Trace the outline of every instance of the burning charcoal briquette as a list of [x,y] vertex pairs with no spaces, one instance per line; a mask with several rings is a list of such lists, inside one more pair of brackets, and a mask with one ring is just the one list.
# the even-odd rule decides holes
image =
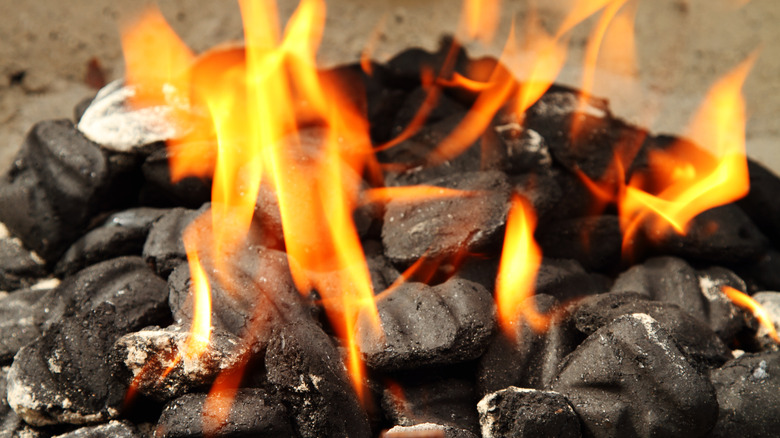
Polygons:
[[395,425],[408,426],[424,423],[432,423],[452,427],[477,433],[479,429],[477,412],[475,407],[478,400],[470,370],[426,369],[418,372],[404,373],[389,377],[382,395],[382,407],[385,414]]
[[8,373],[8,404],[27,423],[36,426],[43,426],[61,423],[86,424],[117,418],[127,387],[118,381],[112,362],[109,357],[114,341],[127,331],[128,323],[112,304],[104,303],[91,310],[77,314],[66,313],[62,319],[56,322],[36,341],[19,350]]
[[155,275],[139,256],[126,256],[99,263],[68,277],[56,288],[51,290],[39,300],[37,320],[44,330],[60,318],[70,308],[85,310],[96,307],[104,302],[111,302],[127,322],[126,332],[170,320],[167,283]]
[[[170,167],[170,163],[175,156],[176,152],[161,145],[146,158],[141,167],[144,180],[144,184],[141,190],[140,197],[144,205],[151,205],[163,207],[183,207],[196,209],[211,199],[211,180],[192,176],[188,176],[172,182]],[[214,158],[207,158],[209,154],[213,152],[213,147],[197,144],[199,145],[186,145],[190,147],[205,147],[201,156],[204,161]]]
[[[232,400],[223,394],[210,395],[199,393],[187,394],[166,405],[158,423],[154,438],[197,438],[208,436],[216,438],[227,437],[245,437],[270,438],[294,436],[285,407],[278,400],[259,389],[239,389]],[[207,406],[212,403],[216,406],[224,406],[226,408],[209,410]],[[223,412],[227,410],[229,405],[229,412],[226,417]]]
[[747,354],[727,362],[722,368],[712,371],[710,377],[717,392],[719,407],[718,420],[710,435],[714,438],[738,437],[753,438],[763,438],[776,437],[780,428],[780,366],[780,351],[755,354]]
[[[752,297],[763,309],[766,313],[769,319],[774,326],[776,331],[780,330],[780,292],[760,292],[753,295]],[[776,350],[780,349],[780,344],[769,335],[769,329],[762,324],[758,328],[756,336],[759,345],[765,350]]]
[[495,310],[491,294],[480,285],[463,279],[455,278],[433,287],[420,283],[405,283],[377,300],[377,308],[382,330],[377,330],[370,315],[364,311],[358,319],[357,336],[360,349],[368,366],[375,369],[389,371],[460,362],[476,358],[484,351],[493,332],[495,321]]
[[499,238],[505,225],[508,211],[510,189],[505,175],[500,171],[466,173],[429,182],[435,186],[478,192],[470,196],[461,196],[435,200],[427,200],[416,202],[390,201],[387,205],[382,232],[382,239],[386,254],[393,262],[407,265],[412,263],[424,256],[432,258],[452,256],[460,252],[476,252]]
[[84,235],[71,246],[55,266],[55,274],[62,276],[70,275],[90,265],[113,258],[126,255],[141,255],[145,241],[153,223],[163,215],[167,210],[148,208],[135,208],[110,215],[101,225]]
[[731,342],[736,334],[745,327],[744,312],[734,305],[721,290],[722,285],[728,285],[742,291],[746,289],[744,282],[732,272],[724,268],[715,267],[697,271],[684,260],[674,257],[658,257],[649,259],[642,264],[631,267],[617,278],[611,290],[637,292],[654,300],[667,302],[675,304],[693,316],[707,323],[714,332],[726,343]]
[[449,426],[430,423],[423,423],[410,426],[396,426],[384,432],[380,438],[478,438],[478,436],[472,432],[465,430]]
[[654,231],[645,226],[644,232],[649,235],[651,241],[657,242],[658,249],[664,253],[701,261],[723,264],[744,262],[748,260],[756,260],[762,256],[768,248],[768,240],[744,212],[737,205],[730,204],[705,211],[697,216],[690,222],[688,230],[684,235],[680,235],[670,227],[662,232]]
[[133,384],[138,392],[160,401],[171,400],[193,389],[210,384],[220,372],[234,368],[246,357],[247,351],[241,339],[225,332],[213,331],[210,335],[207,349],[200,355],[186,355],[186,345],[191,333],[178,326],[171,326],[164,329],[153,327],[125,335],[118,339],[114,346],[115,355],[132,374]]
[[593,333],[566,358],[550,389],[562,393],[569,401],[580,419],[586,436],[601,437],[705,436],[715,423],[718,407],[715,392],[710,382],[693,368],[664,329],[650,315],[638,313],[620,317]]
[[296,322],[284,324],[274,328],[268,328],[271,334],[264,362],[268,382],[275,390],[291,415],[295,431],[299,437],[314,438],[334,436],[364,437],[371,436],[368,418],[351,386],[340,354],[330,337],[311,319],[302,319]]
[[35,303],[48,291],[28,289],[0,295],[0,321],[4,321],[0,325],[0,364],[9,363],[20,348],[36,339],[41,334],[35,319],[36,311]]
[[697,369],[703,370],[721,365],[731,358],[731,352],[723,342],[709,327],[706,323],[692,316],[676,305],[671,303],[659,301],[651,301],[645,296],[632,292],[613,292],[586,297],[579,302],[573,317],[579,330],[588,335],[623,315],[638,313],[648,314],[658,322],[669,334],[683,353],[692,360]]
[[748,159],[748,166],[750,185],[750,190],[747,196],[737,201],[737,205],[742,209],[767,237],[771,239],[775,246],[780,246],[780,229],[777,225],[780,221],[780,205],[777,201],[777,193],[780,193],[780,179],[772,172],[754,160]]
[[542,437],[577,438],[581,436],[579,420],[564,396],[557,392],[520,388],[511,386],[505,389],[486,395],[478,404],[480,419],[482,438],[525,437]]
[[41,278],[47,274],[45,263],[38,255],[24,248],[22,242],[18,239],[7,237],[2,237],[3,231],[3,227],[0,223],[0,290],[9,291],[31,286]]
[[618,217],[613,215],[602,215],[569,219],[541,225],[535,235],[545,257],[574,259],[581,263],[587,270],[607,271],[620,265],[622,238]]
[[545,294],[554,297],[560,301],[565,301],[590,295],[606,292],[611,287],[611,280],[604,275],[587,272],[578,261],[570,259],[543,258],[542,262],[538,269],[535,287],[536,294]]
[[574,350],[584,338],[575,328],[572,320],[557,305],[557,300],[550,296],[537,294],[533,299],[526,300],[520,306],[534,306],[538,312],[552,315],[548,329],[543,332],[536,331],[526,322],[519,322],[511,335],[501,332],[497,333],[478,362],[477,377],[478,391],[480,396],[512,386],[540,389],[546,388],[557,374],[563,358]]
[[183,232],[204,210],[193,210],[182,208],[174,208],[163,215],[153,224],[143,247],[143,258],[154,267],[156,271],[162,275],[167,276],[180,263],[186,259],[186,252],[182,238]]
[[549,149],[543,137],[537,132],[532,129],[524,129],[517,113],[513,112],[500,112],[494,119],[490,128],[486,132],[483,141],[495,141],[503,157],[502,168],[509,174],[541,173],[552,165],[552,160]]
[[105,424],[94,426],[83,427],[70,432],[54,436],[53,438],[104,438],[108,437],[115,438],[141,438],[142,436],[133,425],[127,422],[113,420]]

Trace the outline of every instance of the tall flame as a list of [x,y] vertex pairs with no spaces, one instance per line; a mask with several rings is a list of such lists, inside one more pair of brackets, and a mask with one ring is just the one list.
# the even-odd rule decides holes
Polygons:
[[522,303],[533,296],[537,270],[541,262],[541,250],[535,242],[533,236],[536,223],[536,218],[533,209],[526,200],[517,195],[513,195],[509,215],[507,220],[506,231],[496,284],[496,299],[499,321],[506,334],[512,337],[516,326],[525,319],[534,329],[542,330],[546,326],[545,319],[532,307],[521,307]]

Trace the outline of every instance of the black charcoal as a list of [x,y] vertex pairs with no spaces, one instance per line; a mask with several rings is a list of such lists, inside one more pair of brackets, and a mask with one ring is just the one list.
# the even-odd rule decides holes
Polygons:
[[[173,181],[171,176],[170,163],[177,152],[173,149],[160,145],[146,158],[141,167],[141,171],[144,178],[144,184],[140,192],[141,202],[145,205],[152,205],[162,207],[183,207],[196,209],[211,199],[211,180],[205,177],[189,176]],[[201,144],[185,144],[184,145],[191,148],[199,147],[203,149],[202,153],[198,154],[202,161],[215,160],[211,156],[217,145]]]
[[685,257],[689,259],[722,264],[743,262],[747,260],[756,260],[762,256],[768,248],[768,240],[741,209],[735,205],[730,204],[708,210],[698,215],[689,223],[687,233],[682,236],[669,227],[664,231],[651,231],[647,226],[644,231],[663,253]]
[[581,436],[579,420],[564,396],[557,392],[520,388],[511,386],[505,389],[486,395],[478,404],[482,436],[484,438],[523,437],[544,437],[577,438]]
[[733,273],[724,268],[715,267],[697,271],[684,260],[673,257],[656,257],[634,266],[623,273],[617,278],[611,290],[638,292],[654,300],[667,302],[675,304],[697,318],[707,323],[724,342],[729,343],[733,338],[745,325],[744,313],[732,303],[720,289],[724,284],[742,291],[746,289],[745,284]]
[[779,351],[756,354],[746,354],[730,361],[719,369],[713,371],[710,376],[717,393],[719,408],[718,420],[710,436],[717,438],[735,437],[766,438],[776,436],[780,427],[780,358]]
[[676,305],[668,302],[652,301],[640,294],[632,292],[614,292],[587,297],[578,303],[576,312],[573,316],[579,330],[588,335],[623,315],[642,313],[650,315],[674,340],[677,346],[691,361],[698,370],[704,370],[721,365],[731,358],[731,352],[723,342],[709,327],[706,323],[692,316]]
[[114,341],[126,331],[128,323],[112,304],[104,303],[91,310],[65,314],[63,319],[54,323],[37,341],[26,346],[19,350],[8,373],[8,403],[26,423],[36,426],[43,426],[61,423],[84,424],[99,422],[117,417],[127,388],[117,378],[112,361],[109,357]]
[[505,174],[498,172],[474,172],[429,182],[435,186],[467,191],[476,191],[474,195],[416,202],[391,201],[387,204],[382,233],[382,239],[387,256],[394,262],[407,265],[412,263],[424,256],[432,258],[452,256],[461,252],[477,252],[500,238],[505,224],[509,206],[509,187]]
[[728,265],[745,281],[747,288],[746,292],[754,293],[759,291],[776,290],[780,290],[780,252],[771,248],[757,260],[747,260],[737,264]]
[[[221,437],[246,437],[269,438],[293,436],[284,405],[261,389],[239,389],[232,401],[226,394],[208,395],[201,393],[188,394],[166,405],[155,432],[155,438],[199,438],[204,436]],[[212,403],[216,406],[226,406],[221,409],[210,411],[207,406]],[[222,409],[226,410],[229,405],[229,413],[225,416]]]
[[427,369],[423,371],[407,373],[390,377],[382,396],[383,411],[395,425],[408,426],[425,423],[432,423],[452,427],[477,433],[479,429],[477,413],[475,407],[478,400],[470,373],[454,371],[446,369]]
[[31,286],[47,274],[45,262],[37,254],[24,248],[22,242],[18,239],[0,236],[0,290],[6,291],[19,289]]
[[576,329],[565,308],[559,307],[555,299],[547,295],[537,295],[519,305],[529,306],[539,313],[549,315],[549,325],[546,331],[539,331],[531,327],[526,321],[522,320],[514,326],[512,333],[498,332],[483,355],[479,358],[476,378],[480,396],[512,386],[527,388],[542,389],[546,388],[557,374],[562,360],[578,346],[584,338]]
[[535,235],[545,257],[558,258],[570,258],[578,261],[587,270],[608,271],[620,266],[622,237],[618,216],[612,215],[602,215],[569,219],[541,225]]
[[207,349],[201,354],[188,354],[187,343],[193,335],[177,326],[171,326],[164,329],[153,327],[125,335],[118,339],[114,346],[114,354],[132,374],[134,388],[140,393],[160,401],[172,400],[193,389],[206,386],[214,381],[217,375],[224,371],[233,369],[246,360],[248,352],[241,339],[225,332],[210,332]]
[[705,436],[715,423],[718,407],[715,392],[710,382],[693,368],[664,329],[650,315],[638,313],[623,316],[596,331],[565,359],[560,372],[551,386],[552,390],[562,393],[569,401],[581,420],[584,435],[595,437]]
[[454,277],[446,282],[433,287],[420,283],[405,283],[377,300],[377,308],[381,326],[381,331],[374,327],[370,314],[364,310],[358,319],[357,334],[358,343],[367,365],[372,368],[389,371],[460,362],[477,358],[486,348],[495,325],[495,310],[491,294],[479,284]]
[[544,258],[537,272],[535,287],[535,293],[549,295],[561,301],[565,301],[590,295],[606,292],[611,287],[611,280],[603,275],[587,272],[577,260],[565,259]]
[[420,111],[428,111],[426,119],[426,125],[431,125],[454,114],[462,114],[467,110],[456,102],[445,95],[439,94],[437,99],[433,103],[430,108],[423,108],[423,105],[430,97],[431,90],[418,87],[407,95],[405,100],[398,110],[393,121],[394,132],[395,136],[401,133]]
[[143,247],[143,256],[146,262],[152,265],[158,273],[167,276],[178,264],[186,259],[186,252],[182,236],[185,229],[197,218],[202,214],[202,210],[191,210],[183,208],[174,208],[160,217],[152,226]]
[[510,179],[513,191],[529,201],[532,205],[538,221],[540,223],[556,213],[555,210],[562,196],[562,190],[552,172],[538,172],[512,176]]
[[83,427],[70,432],[54,436],[53,438],[103,438],[107,437],[116,438],[141,438],[142,436],[131,423],[113,420],[105,424],[94,426]]
[[552,166],[552,158],[547,144],[542,136],[532,129],[523,129],[522,122],[516,112],[500,112],[494,119],[485,136],[486,139],[491,139],[493,134],[505,158],[502,167],[509,175],[518,174],[537,173]]
[[83,236],[70,247],[55,266],[55,274],[62,276],[70,275],[90,265],[113,258],[126,255],[133,255],[140,256],[145,242],[153,223],[163,215],[167,210],[148,208],[135,208],[110,215],[100,226],[92,230]]
[[351,386],[340,354],[328,335],[312,319],[302,319],[296,322],[269,329],[272,333],[265,356],[265,365],[268,383],[273,387],[290,413],[297,436],[305,438],[315,438],[329,436],[350,436],[359,437],[370,436],[370,431],[368,418]]
[[48,291],[44,289],[38,290],[28,289],[14,292],[10,294],[0,293],[0,341],[0,364],[10,363],[13,357],[21,347],[35,340],[41,333],[35,318],[36,310],[35,304]]
[[780,245],[780,229],[776,226],[780,221],[780,206],[776,201],[776,196],[780,191],[780,179],[771,171],[754,160],[748,159],[748,166],[750,185],[750,192],[736,203],[760,229],[763,234],[770,238],[775,246]]

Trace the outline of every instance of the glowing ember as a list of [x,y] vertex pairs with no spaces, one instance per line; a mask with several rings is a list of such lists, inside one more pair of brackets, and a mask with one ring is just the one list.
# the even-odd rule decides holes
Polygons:
[[744,309],[749,311],[757,318],[760,323],[766,330],[770,338],[780,344],[780,337],[771,318],[764,308],[761,305],[748,295],[724,284],[722,290],[734,304]]

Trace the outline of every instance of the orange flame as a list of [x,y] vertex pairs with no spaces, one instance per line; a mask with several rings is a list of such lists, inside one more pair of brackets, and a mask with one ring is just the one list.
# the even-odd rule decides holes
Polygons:
[[387,202],[391,200],[402,202],[417,202],[448,198],[475,196],[479,193],[475,191],[466,191],[436,186],[417,185],[413,186],[387,187],[369,189],[364,192],[364,203],[381,202]]
[[662,170],[667,178],[662,183],[664,188],[656,195],[647,192],[642,187],[645,178],[640,175],[629,182],[620,204],[621,218],[629,228],[634,228],[651,212],[661,219],[654,222],[653,231],[660,234],[670,226],[678,233],[684,234],[690,221],[701,212],[736,200],[747,194],[749,187],[747,164],[745,157],[745,106],[740,90],[756,57],[755,52],[734,70],[719,81],[709,93],[692,126],[692,136],[708,149],[708,153],[694,150],[683,141],[664,151],[650,151],[650,168]]
[[498,23],[501,0],[464,0],[461,16],[463,17],[462,23],[467,39],[475,40],[479,40],[486,44],[491,42],[495,33]]
[[515,328],[524,318],[536,329],[542,331],[546,326],[546,318],[536,312],[535,308],[529,307],[520,307],[521,303],[533,296],[537,270],[541,262],[541,250],[535,242],[533,236],[536,223],[535,215],[531,206],[527,201],[515,194],[512,199],[512,203],[507,222],[506,231],[496,284],[496,299],[499,321],[503,329],[508,335],[513,336]]
[[770,338],[780,344],[780,337],[771,318],[764,308],[750,296],[725,284],[722,288],[722,290],[735,305],[749,311],[757,318],[760,323],[767,331]]
[[190,267],[192,283],[193,308],[194,312],[190,330],[190,335],[185,346],[184,357],[190,359],[199,357],[207,350],[211,332],[211,288],[197,251],[200,237],[197,233],[199,229],[194,222],[184,230],[183,239]]

